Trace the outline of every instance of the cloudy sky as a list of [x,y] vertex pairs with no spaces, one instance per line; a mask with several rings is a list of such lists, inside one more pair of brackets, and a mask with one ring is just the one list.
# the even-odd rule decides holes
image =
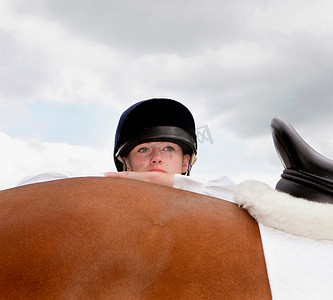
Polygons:
[[149,0],[56,0],[0,0],[0,189],[14,187],[23,177],[49,171],[71,171],[77,174],[89,174],[115,170],[112,155],[114,133],[120,114],[130,105],[140,100],[156,97],[166,97],[178,100],[191,109],[199,127],[208,129],[212,139],[199,142],[198,161],[192,172],[192,176],[209,177],[228,175],[237,183],[247,179],[259,179],[274,187],[283,169],[273,145],[270,130],[270,123],[273,117],[279,116],[291,123],[304,139],[319,152],[332,159],[333,152],[333,2],[329,0],[210,0],[206,1],[190,0],[175,1]]

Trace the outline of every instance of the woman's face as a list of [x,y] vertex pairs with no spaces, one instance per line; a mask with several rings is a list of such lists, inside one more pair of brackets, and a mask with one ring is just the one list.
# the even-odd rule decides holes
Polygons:
[[124,159],[126,163],[128,171],[147,172],[163,172],[175,174],[181,174],[186,172],[188,168],[190,156],[186,153],[184,156],[182,148],[178,145],[174,143],[170,142],[149,142],[140,144],[133,148],[129,154]]

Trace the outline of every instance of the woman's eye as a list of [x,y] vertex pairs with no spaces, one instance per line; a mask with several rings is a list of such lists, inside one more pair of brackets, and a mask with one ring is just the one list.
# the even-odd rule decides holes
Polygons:
[[148,151],[148,148],[144,147],[141,148],[137,151],[143,153]]
[[165,146],[165,150],[169,151],[173,151],[175,149],[171,146],[167,146],[166,148]]

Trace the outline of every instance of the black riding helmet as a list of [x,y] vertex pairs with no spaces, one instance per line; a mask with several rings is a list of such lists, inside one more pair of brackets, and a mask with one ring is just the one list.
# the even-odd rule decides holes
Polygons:
[[174,100],[161,98],[156,98],[152,99],[146,100],[137,103],[128,108],[121,116],[118,125],[115,137],[114,156],[114,160],[118,171],[126,170],[126,166],[123,160],[134,147],[142,143],[156,141],[168,141],[176,143],[182,147],[184,154],[190,154],[190,164],[188,174],[196,159],[197,149],[197,140],[195,132],[195,123],[191,112],[182,104]]

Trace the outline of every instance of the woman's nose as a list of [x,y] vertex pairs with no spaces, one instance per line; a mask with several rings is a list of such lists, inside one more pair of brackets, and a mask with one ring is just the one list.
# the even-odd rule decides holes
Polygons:
[[154,150],[152,153],[151,163],[153,164],[157,164],[155,163],[160,164],[162,161],[162,156],[160,151],[158,150]]

